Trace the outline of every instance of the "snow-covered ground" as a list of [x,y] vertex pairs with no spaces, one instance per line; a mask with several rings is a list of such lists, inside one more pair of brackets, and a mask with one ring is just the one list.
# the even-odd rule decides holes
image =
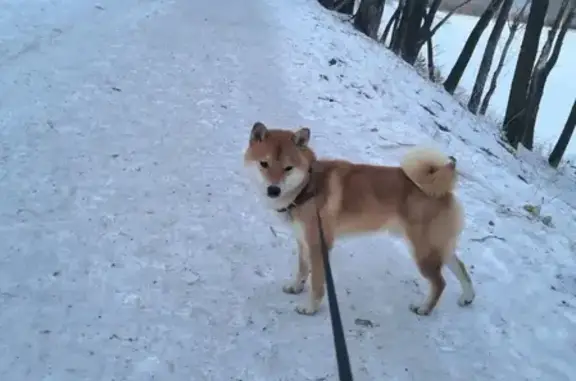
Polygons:
[[[518,161],[496,141],[496,128],[470,116],[451,98],[427,82],[375,42],[368,40],[311,0],[197,1],[171,0],[77,1],[72,9],[64,2],[46,2],[44,17],[29,1],[4,2],[0,25],[3,56],[0,60],[0,380],[332,380],[337,378],[327,303],[313,318],[296,314],[293,307],[308,296],[286,296],[280,288],[295,268],[295,246],[288,231],[258,203],[242,170],[242,154],[254,120],[284,127],[310,126],[318,154],[377,163],[397,163],[407,144],[430,143],[457,157],[463,175],[458,192],[466,206],[467,226],[459,251],[471,271],[478,295],[470,309],[457,307],[458,285],[450,273],[445,294],[432,316],[419,317],[410,312],[407,304],[422,297],[425,287],[403,242],[386,236],[371,236],[339,243],[332,254],[335,279],[356,380],[505,380],[568,380],[576,371],[576,329],[575,196],[573,174],[559,175],[528,154]],[[542,206],[539,217],[524,210],[525,205]],[[356,319],[369,320],[373,326],[358,325]]]

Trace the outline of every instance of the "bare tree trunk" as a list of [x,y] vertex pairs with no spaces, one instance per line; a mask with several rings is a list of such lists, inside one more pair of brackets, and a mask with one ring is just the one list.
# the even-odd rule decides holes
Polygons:
[[426,2],[419,0],[409,0],[413,3],[407,21],[407,32],[404,39],[402,49],[402,58],[412,66],[418,58],[420,50],[422,46],[420,43],[422,24],[426,15]]
[[384,4],[384,0],[361,0],[360,4],[354,19],[354,24],[355,28],[373,39],[377,39],[378,30],[380,25]]
[[349,15],[353,15],[354,4],[354,0],[317,0],[321,5],[327,9],[336,11],[343,14]]
[[493,29],[489,37],[478,71],[475,81],[470,99],[468,103],[468,110],[474,114],[477,114],[479,105],[484,91],[485,86],[491,67],[497,45],[501,37],[503,29],[509,16],[514,0],[504,0],[497,6],[501,7]]
[[526,1],[521,9],[513,18],[510,28],[509,34],[504,46],[498,63],[494,73],[491,80],[489,88],[483,100],[479,111],[481,115],[485,115],[489,106],[491,98],[496,89],[499,76],[504,66],[507,55],[516,33],[519,27],[524,16],[525,11],[531,0],[526,0]]
[[420,47],[431,39],[432,35],[432,25],[438,10],[443,0],[432,0],[430,7],[424,18],[424,22],[421,30],[421,34],[419,42]]
[[422,23],[426,15],[426,2],[419,0],[404,0],[399,21],[392,35],[391,48],[394,53],[398,55],[412,66],[416,61],[421,48],[420,39],[420,35],[422,27]]
[[429,72],[433,66],[433,57],[429,54],[433,53],[432,37],[443,24],[460,8],[473,0],[465,0],[445,15],[443,19],[436,25],[432,27],[436,15],[443,0],[431,0],[429,11],[426,10],[426,5],[429,1],[419,0],[399,0],[397,8],[386,25],[381,41],[385,43],[391,28],[392,30],[392,36],[390,42],[389,47],[395,54],[399,55],[407,62],[412,65],[415,63],[424,44],[428,44],[427,50],[429,59],[428,64]]
[[435,82],[436,82],[435,70],[434,57],[433,46],[432,37],[430,37],[427,42],[427,64],[428,74],[430,81]]
[[503,130],[509,143],[513,148],[517,148],[519,143],[523,136],[524,132],[524,116],[531,75],[538,50],[540,36],[542,31],[549,3],[549,0],[540,0],[536,1],[532,1],[529,15],[520,51],[518,57],[509,95],[507,107],[504,120]]
[[394,26],[394,31],[392,37],[391,45],[391,49],[395,54],[400,55],[402,51],[406,37],[407,31],[409,25],[408,20],[414,4],[414,0],[403,0],[398,2],[401,7],[401,13],[399,17],[398,21]]
[[[422,41],[424,38],[427,46],[427,62],[428,76],[431,82],[436,82],[435,73],[434,55],[432,37],[431,33],[432,29],[432,25],[435,18],[437,12],[441,4],[442,0],[433,0],[428,11],[424,18],[424,22],[420,34],[420,39],[418,43],[421,47]],[[418,50],[420,50],[419,46]]]
[[447,92],[453,95],[472,56],[478,42],[481,36],[496,12],[502,0],[492,0],[479,19],[469,36],[455,64],[449,74],[444,83],[444,87]]
[[569,116],[559,138],[550,155],[548,161],[552,167],[557,168],[561,160],[570,141],[576,126],[576,99],[571,109]]
[[[453,14],[457,12],[458,8],[459,9],[473,0],[464,0],[464,1],[452,9],[431,29],[431,23],[429,30],[427,34],[424,32],[419,44],[423,45],[429,38],[434,36],[436,32],[440,29],[440,27],[444,25]],[[437,9],[433,11],[434,8],[435,4],[433,3],[429,12],[429,15],[433,10],[432,18],[430,20],[432,23],[437,11]],[[435,2],[438,1],[438,5],[439,6],[442,0],[434,0]]]
[[336,10],[340,13],[348,15],[352,15],[354,12],[354,0],[341,0],[339,4],[338,5],[337,0],[335,1],[336,5]]
[[[396,30],[397,25],[401,14],[401,8],[402,10],[401,2],[403,1],[399,1],[397,6],[394,12],[386,25],[380,40],[383,44],[385,44],[392,26],[393,24],[394,26],[393,31]],[[393,35],[389,46],[390,50],[392,47],[392,42],[394,39]]]
[[528,98],[524,123],[524,132],[522,140],[522,144],[529,150],[533,150],[535,125],[548,76],[557,62],[568,29],[574,14],[576,3],[574,3],[568,8],[570,0],[564,0],[551,28],[549,31],[547,40],[542,50],[533,72]]

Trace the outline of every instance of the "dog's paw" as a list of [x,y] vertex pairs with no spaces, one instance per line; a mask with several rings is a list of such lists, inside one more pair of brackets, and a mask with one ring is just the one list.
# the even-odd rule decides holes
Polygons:
[[304,287],[304,283],[298,283],[290,282],[282,287],[283,292],[287,294],[299,294],[303,291]]
[[474,295],[472,295],[464,294],[460,296],[457,303],[461,307],[469,306],[473,302],[474,298]]
[[414,313],[420,316],[425,316],[429,315],[431,311],[427,308],[426,307],[415,304],[410,304],[409,309]]
[[296,306],[295,309],[296,312],[301,315],[311,316],[315,314],[317,314],[316,313],[318,309],[317,308],[313,308],[309,306]]

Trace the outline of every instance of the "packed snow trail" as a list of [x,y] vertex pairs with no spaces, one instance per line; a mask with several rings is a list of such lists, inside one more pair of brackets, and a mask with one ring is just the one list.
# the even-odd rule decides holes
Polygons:
[[[266,290],[279,273],[288,277],[288,268],[276,268],[278,274],[268,274],[269,242],[257,243],[259,233],[243,215],[249,215],[244,188],[239,187],[236,174],[241,164],[241,150],[255,117],[267,119],[293,107],[282,95],[282,85],[273,58],[276,39],[261,2],[215,1],[106,1],[95,5],[88,1],[77,15],[51,15],[60,22],[40,31],[31,49],[16,48],[12,59],[0,62],[2,181],[0,204],[0,327],[0,380],[104,380],[139,379],[182,380],[273,379],[274,375],[295,372],[293,365],[276,365],[275,353],[282,341],[270,341],[264,329],[278,325],[270,302],[278,297],[278,288]],[[295,327],[285,327],[284,340],[295,336]],[[62,31],[56,38],[44,38],[54,27]],[[298,325],[290,313],[283,324]],[[66,12],[65,4],[49,12]],[[277,305],[288,305],[289,300],[281,297]],[[26,24],[24,11],[16,22]],[[289,258],[289,252],[277,254]]]
[[[236,380],[288,381],[336,379],[336,369],[327,302],[314,318],[295,314],[294,305],[305,302],[308,295],[288,296],[280,291],[296,265],[291,235],[259,204],[242,173],[242,155],[252,123],[257,120],[287,128],[306,123],[312,128],[312,143],[321,154],[393,163],[395,157],[378,145],[387,139],[416,143],[437,136],[429,113],[413,110],[419,102],[436,108],[430,99],[440,99],[444,106],[434,109],[440,123],[452,127],[470,142],[480,141],[470,121],[450,98],[440,94],[388,53],[353,35],[314,1],[158,0],[51,1],[38,11],[33,1],[2,1],[0,64],[0,380]],[[447,288],[434,314],[421,319],[407,309],[426,291],[405,247],[386,237],[365,238],[336,246],[332,262],[355,380],[476,380],[532,379],[567,380],[574,372],[574,299],[569,296],[574,265],[562,255],[566,245],[560,229],[536,232],[535,223],[497,213],[496,207],[528,193],[512,187],[519,181],[502,162],[474,151],[477,147],[453,139],[448,143],[464,168],[474,161],[477,179],[493,186],[465,183],[461,194],[467,201],[470,224],[462,248],[464,260],[471,265],[479,296],[474,305],[464,309],[455,305],[460,287],[447,275]],[[485,234],[489,221],[498,228],[512,226],[506,234],[508,242],[469,243],[468,238]],[[556,209],[558,224],[572,227],[570,211],[561,216]],[[485,132],[491,152],[503,153],[490,134]]]

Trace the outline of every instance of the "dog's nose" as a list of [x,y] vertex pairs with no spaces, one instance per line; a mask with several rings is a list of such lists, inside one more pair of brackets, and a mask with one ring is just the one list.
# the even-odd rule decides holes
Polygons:
[[275,198],[279,196],[281,192],[281,190],[278,186],[272,185],[267,187],[267,193],[268,197]]

